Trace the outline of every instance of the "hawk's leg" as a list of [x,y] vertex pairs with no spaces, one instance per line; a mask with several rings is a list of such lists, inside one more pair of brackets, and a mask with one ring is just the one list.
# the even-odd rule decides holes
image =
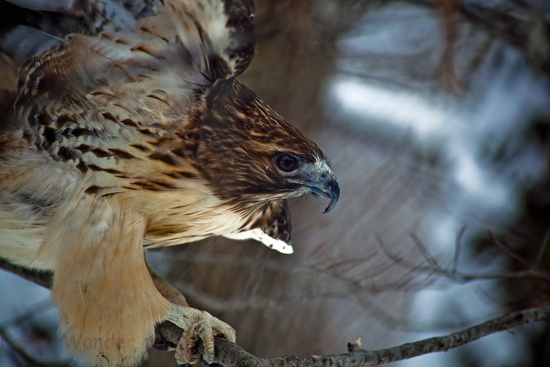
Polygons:
[[164,298],[173,303],[183,306],[189,306],[183,294],[179,290],[163,279],[152,269],[146,258],[146,265],[152,280],[155,286],[159,292]]
[[206,362],[213,361],[215,357],[214,342],[215,336],[222,336],[235,343],[236,335],[232,327],[211,315],[207,312],[171,303],[167,314],[166,319],[179,327],[183,330],[183,335],[176,349],[176,359],[178,364],[193,364],[200,361],[200,356],[197,352],[196,345],[200,338],[204,347],[204,354],[203,358]]
[[225,323],[206,312],[192,308],[190,308],[184,296],[178,290],[155,273],[148,263],[146,263],[150,275],[157,289],[171,304],[168,314],[166,319],[179,327],[183,330],[183,334],[176,348],[176,359],[179,364],[199,362],[200,356],[197,352],[196,345],[200,338],[203,342],[205,353],[204,360],[211,361],[214,357],[214,337],[220,335],[231,341],[235,341],[235,332],[233,328]]
[[[146,259],[146,263],[147,269],[156,288],[163,297],[172,303],[182,306],[189,307],[189,305],[183,295],[179,290],[163,279],[154,271]],[[155,341],[153,345],[154,348],[161,351],[174,351],[178,344],[173,341],[181,339],[181,331],[177,331],[172,328],[160,327],[165,324],[161,322],[155,329]]]

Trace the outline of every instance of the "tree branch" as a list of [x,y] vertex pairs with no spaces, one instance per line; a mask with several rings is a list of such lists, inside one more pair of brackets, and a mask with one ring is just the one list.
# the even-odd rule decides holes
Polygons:
[[376,366],[396,361],[400,361],[422,355],[438,352],[443,352],[458,347],[494,333],[529,323],[550,320],[550,307],[541,307],[512,313],[460,331],[445,336],[426,339],[382,350],[368,351],[352,347],[349,353],[327,356],[288,356],[277,358],[258,358],[251,355],[238,346],[221,338],[216,338],[217,358],[216,362],[227,367],[232,366],[260,367],[291,366],[344,366],[348,367],[357,366]]
[[[350,345],[348,353],[338,355],[318,356],[287,356],[275,358],[259,358],[252,355],[239,346],[220,337],[216,337],[216,362],[224,366],[255,367],[307,366],[312,367],[338,366],[342,367],[375,366],[437,352],[443,352],[466,344],[495,333],[530,323],[550,320],[550,305],[511,313],[448,335],[426,339],[386,349],[371,351],[360,349],[358,344]],[[0,267],[21,276],[26,279],[46,287],[50,284],[51,274],[47,272],[36,272],[16,266],[0,260]],[[157,326],[157,335],[166,342],[167,348],[176,345],[181,337],[182,330],[167,321]]]
[[52,273],[47,271],[43,271],[31,270],[20,266],[14,265],[1,258],[0,259],[0,268],[17,275],[27,280],[46,288],[51,288],[52,277]]

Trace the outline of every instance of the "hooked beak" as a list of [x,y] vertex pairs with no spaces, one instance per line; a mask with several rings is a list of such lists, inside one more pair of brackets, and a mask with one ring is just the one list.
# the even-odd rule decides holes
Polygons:
[[315,195],[322,197],[330,198],[330,202],[323,214],[330,212],[335,206],[339,198],[340,194],[340,189],[336,178],[333,174],[331,177],[315,185],[308,185],[309,190]]
[[330,202],[323,214],[330,212],[335,206],[338,201],[340,194],[340,188],[336,176],[332,172],[330,168],[324,162],[322,169],[318,173],[318,174],[305,181],[305,185],[309,190],[312,193],[317,196],[323,197],[330,198]]

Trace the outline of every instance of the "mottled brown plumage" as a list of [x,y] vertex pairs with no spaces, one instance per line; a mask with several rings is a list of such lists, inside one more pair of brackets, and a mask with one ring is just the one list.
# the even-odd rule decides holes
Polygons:
[[[150,340],[156,323],[169,319],[185,330],[178,351],[182,361],[194,360],[192,348],[197,336],[204,340],[208,358],[213,351],[213,335],[220,334],[234,340],[234,330],[206,313],[167,301],[157,277],[149,272],[141,249],[190,242],[213,236],[241,239],[253,238],[284,253],[290,253],[291,219],[286,199],[311,193],[332,198],[327,211],[333,208],[339,196],[338,183],[319,147],[275,112],[235,78],[245,70],[252,58],[254,46],[251,2],[231,0],[169,0],[155,14],[114,29],[71,34],[42,50],[38,47],[19,71],[17,86],[6,87],[0,110],[7,110],[10,117],[0,130],[0,255],[15,264],[54,271],[53,298],[59,304],[63,327],[70,339],[104,341],[91,347],[80,343],[76,348],[99,365],[122,366],[137,364]],[[1,45],[12,44],[22,31],[19,27],[3,36]],[[10,52],[3,51],[15,61],[30,51]]]

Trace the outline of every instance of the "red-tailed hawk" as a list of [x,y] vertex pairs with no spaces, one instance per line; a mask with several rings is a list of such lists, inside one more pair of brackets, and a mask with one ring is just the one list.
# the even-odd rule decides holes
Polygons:
[[98,8],[75,11],[71,19],[81,21],[81,33],[68,34],[52,21],[40,23],[40,13],[32,14],[27,23],[11,28],[0,40],[2,74],[0,110],[0,244],[0,256],[15,264],[54,271],[52,295],[60,310],[63,331],[80,352],[99,365],[132,366],[141,360],[154,334],[154,325],[166,319],[181,327],[185,332],[178,349],[180,362],[194,361],[193,346],[199,337],[205,345],[206,359],[212,356],[215,334],[234,340],[234,329],[207,313],[168,301],[145,261],[143,248],[182,244],[213,236],[241,239],[253,238],[284,253],[291,253],[290,237],[291,223],[286,199],[310,193],[331,199],[326,212],[335,206],[341,190],[320,148],[268,106],[235,78],[247,68],[254,53],[253,3],[246,0],[167,0],[152,13],[136,21],[134,13],[120,3],[104,1],[91,2]]

